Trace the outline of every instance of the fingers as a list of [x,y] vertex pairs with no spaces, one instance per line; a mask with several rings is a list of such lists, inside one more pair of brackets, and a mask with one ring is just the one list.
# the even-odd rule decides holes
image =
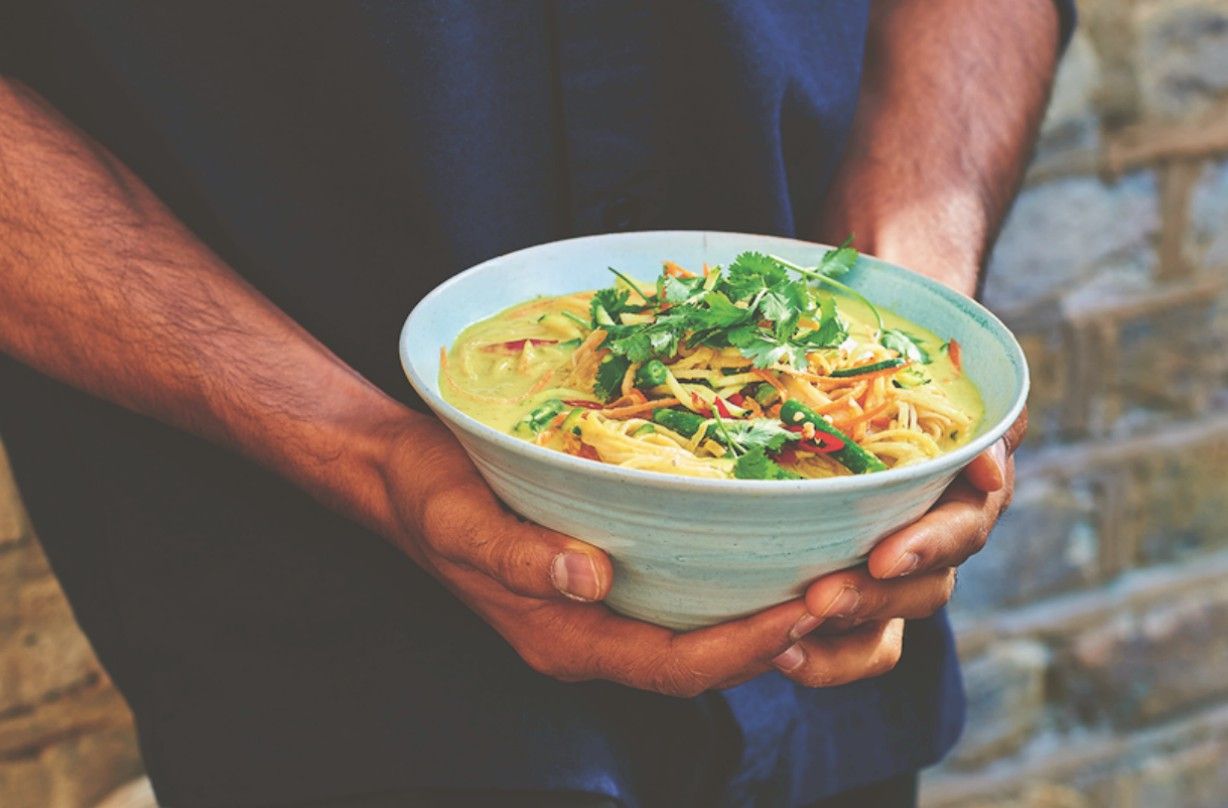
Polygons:
[[993,492],[1001,489],[1006,484],[1006,461],[1007,455],[1005,442],[1000,440],[972,460],[965,468],[963,472],[964,477],[977,489],[984,492]]
[[672,696],[691,697],[729,681],[741,681],[770,668],[770,661],[795,642],[792,632],[797,622],[807,615],[799,600],[795,600],[742,619],[686,633],[675,633],[665,628],[621,617],[598,605],[558,604],[555,608],[569,611],[568,619],[554,625],[554,637],[529,636],[513,637],[513,644],[527,662],[538,671],[565,681],[601,679]]
[[893,669],[901,657],[904,620],[899,618],[863,625],[845,634],[828,636],[810,635],[793,646],[776,660],[777,666],[786,677],[807,687],[832,687],[882,675]]
[[973,460],[964,470],[964,476],[976,488],[987,493],[999,490],[1008,483],[1007,457],[1011,456],[1023,439],[1028,427],[1028,413],[1026,407],[1007,431],[1003,438]]
[[917,619],[930,616],[948,602],[954,590],[955,570],[949,567],[892,580],[875,579],[863,566],[830,574],[817,580],[808,587],[804,599],[808,612],[826,623],[835,620],[849,621],[853,625],[869,621],[880,621],[898,618]]
[[471,485],[451,486],[432,495],[424,506],[421,521],[423,537],[430,551],[455,564],[479,571],[516,593],[537,598],[556,598],[560,595],[579,601],[597,601],[607,596],[614,573],[609,559],[601,550],[581,541],[519,519],[502,506],[485,485],[477,482]]
[[870,574],[879,579],[894,578],[935,569],[957,566],[984,547],[990,531],[1008,497],[1006,489],[987,494],[973,488],[966,480],[958,479],[946,491],[936,506],[920,519],[885,538],[871,551],[867,564]]

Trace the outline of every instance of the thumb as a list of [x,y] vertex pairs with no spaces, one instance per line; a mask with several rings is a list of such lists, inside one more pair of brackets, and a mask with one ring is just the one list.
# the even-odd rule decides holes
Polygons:
[[1024,438],[1028,427],[1028,412],[1026,406],[1008,429],[1002,439],[975,458],[965,469],[965,477],[974,487],[983,492],[990,493],[1002,489],[1006,484],[1008,475],[1007,461]]
[[563,596],[580,601],[596,601],[607,597],[614,573],[609,558],[600,549],[579,540],[520,519],[505,509],[488,491],[452,491],[433,496],[422,517],[423,537],[431,550],[451,562],[479,571],[518,594],[545,599]]

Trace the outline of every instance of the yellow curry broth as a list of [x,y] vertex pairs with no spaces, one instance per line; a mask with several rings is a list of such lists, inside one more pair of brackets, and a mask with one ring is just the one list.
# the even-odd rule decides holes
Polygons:
[[[443,397],[463,412],[505,433],[531,438],[513,428],[535,407],[550,399],[596,401],[591,390],[581,389],[571,377],[570,356],[586,331],[562,315],[566,311],[582,321],[589,321],[588,304],[592,291],[557,297],[544,297],[513,306],[462,331],[446,355],[446,363],[439,376]],[[974,384],[955,368],[940,336],[879,306],[886,327],[908,332],[933,360],[920,368],[931,381],[922,388],[939,387],[952,404],[972,419],[972,424],[955,438],[945,434],[936,442],[944,453],[966,442],[974,435],[983,416],[983,405]],[[877,327],[867,308],[857,300],[837,294],[838,307],[852,337],[869,341]],[[856,363],[856,352],[849,357]]]

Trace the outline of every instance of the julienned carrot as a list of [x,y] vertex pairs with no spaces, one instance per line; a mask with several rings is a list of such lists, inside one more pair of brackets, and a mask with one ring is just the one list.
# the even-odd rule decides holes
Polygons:
[[839,426],[846,431],[864,423],[871,422],[880,416],[892,407],[896,406],[895,402],[887,401],[850,419],[840,421]]
[[659,399],[629,406],[599,411],[602,415],[609,418],[620,420],[657,408],[665,408],[679,404],[678,398],[672,398]]
[[948,355],[955,369],[962,372],[961,349],[959,344],[956,339],[952,338],[947,343],[948,351]]
[[780,396],[782,401],[787,401],[789,398],[788,390],[767,370],[756,369],[751,372],[765,382],[772,386]]
[[695,274],[683,268],[673,261],[664,261],[664,274],[675,277],[687,279],[696,277]]

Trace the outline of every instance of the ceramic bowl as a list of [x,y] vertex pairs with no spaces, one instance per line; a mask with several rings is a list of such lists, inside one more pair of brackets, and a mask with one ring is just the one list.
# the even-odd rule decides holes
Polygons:
[[1024,407],[1029,378],[1022,350],[1005,326],[981,305],[923,276],[870,257],[863,257],[844,280],[876,303],[962,345],[962,367],[982,394],[986,414],[972,441],[951,453],[904,468],[860,476],[798,481],[705,480],[617,467],[549,450],[496,431],[459,411],[439,395],[439,354],[467,325],[535,296],[568,293],[611,285],[610,265],[633,277],[654,278],[666,258],[687,266],[726,264],[746,249],[777,254],[802,265],[815,266],[828,247],[784,238],[721,232],[659,231],[590,236],[540,245],[491,259],[451,278],[422,299],[406,321],[400,340],[401,361],[414,389],[459,440],[491,487],[506,504],[528,519],[599,546],[611,555],[616,575],[606,604],[625,615],[677,629],[690,629],[745,615],[795,597],[817,576],[860,563],[880,538],[921,516],[965,465],[1001,437]]

